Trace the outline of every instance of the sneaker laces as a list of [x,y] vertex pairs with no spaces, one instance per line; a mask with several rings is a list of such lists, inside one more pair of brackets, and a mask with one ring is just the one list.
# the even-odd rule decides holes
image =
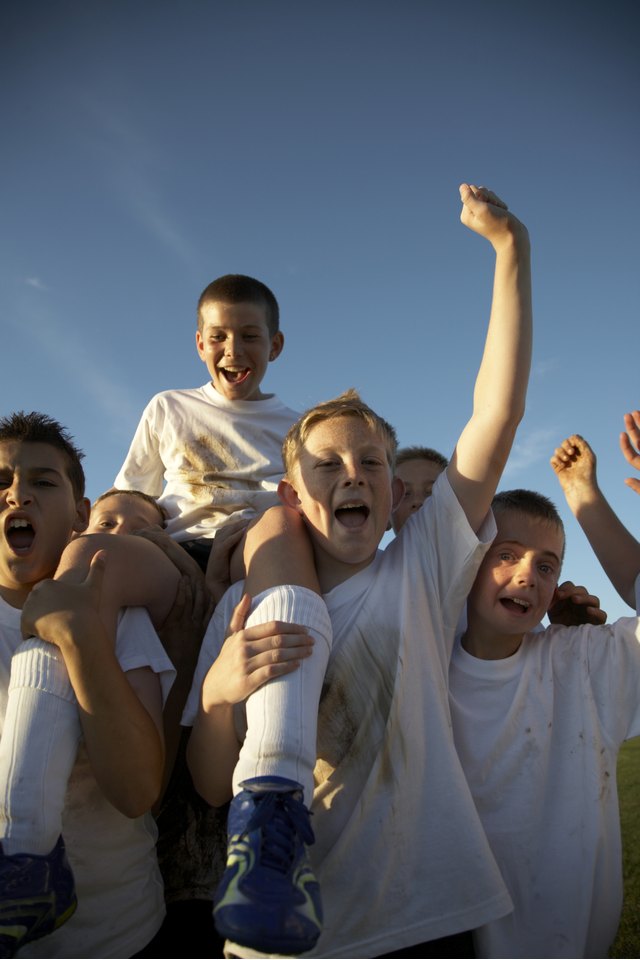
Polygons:
[[260,797],[244,831],[247,835],[257,829],[261,830],[261,861],[264,865],[284,874],[288,872],[296,858],[298,837],[304,844],[313,844],[315,839],[309,820],[310,814],[302,802],[294,798],[291,794],[274,791],[266,791]]

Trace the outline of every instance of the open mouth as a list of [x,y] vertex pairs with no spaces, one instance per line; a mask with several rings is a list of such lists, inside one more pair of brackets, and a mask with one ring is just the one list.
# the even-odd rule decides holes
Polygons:
[[236,385],[243,383],[250,375],[250,369],[248,368],[237,369],[229,368],[218,368],[222,376],[228,383]]
[[31,548],[35,536],[35,532],[30,522],[23,518],[14,518],[9,520],[6,530],[6,538],[9,545],[13,551],[17,554],[27,553]]
[[528,601],[517,598],[510,598],[507,597],[501,598],[500,602],[504,608],[518,615],[523,615],[527,613],[531,605]]
[[370,509],[363,504],[354,504],[352,505],[343,505],[335,510],[335,515],[338,521],[344,526],[348,528],[358,528],[363,526],[366,522],[370,513]]

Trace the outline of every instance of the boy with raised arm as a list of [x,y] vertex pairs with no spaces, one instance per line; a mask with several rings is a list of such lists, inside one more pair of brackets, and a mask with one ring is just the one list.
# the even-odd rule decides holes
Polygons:
[[[492,192],[464,184],[460,189],[463,223],[490,241],[496,253],[494,296],[485,350],[476,384],[472,417],[462,433],[451,462],[417,517],[383,553],[377,550],[402,486],[392,478],[396,444],[394,430],[351,392],[308,411],[290,431],[284,445],[286,475],[279,490],[285,504],[306,521],[320,583],[331,617],[335,638],[319,709],[313,805],[316,840],[312,861],[323,890],[326,923],[312,955],[368,957],[468,930],[511,907],[476,814],[452,741],[447,694],[448,661],[459,612],[494,529],[488,509],[523,412],[532,345],[528,232]],[[305,846],[311,833],[296,804],[279,804],[277,778],[294,763],[299,747],[289,736],[315,723],[304,700],[295,718],[282,723],[279,755],[262,755],[254,699],[277,685],[264,682],[272,648],[247,643],[233,671],[219,666],[234,661],[223,644],[224,629],[243,588],[237,584],[222,601],[206,636],[185,720],[195,722],[189,749],[194,781],[205,797],[218,804],[235,794],[230,811],[230,858],[217,899],[216,921],[240,957],[254,950],[300,952],[313,946],[315,880],[308,874]],[[244,701],[247,697],[248,736],[259,759],[258,780],[238,783],[233,769],[239,755]],[[286,918],[272,892],[281,892],[287,878],[296,891]],[[441,957],[442,944],[420,947]]]
[[[623,618],[609,625],[536,628],[551,603],[560,572],[565,542],[562,522],[553,504],[540,494],[518,489],[497,494],[493,506],[499,532],[480,568],[468,600],[468,628],[455,647],[450,670],[450,693],[455,741],[482,823],[514,903],[514,912],[476,930],[476,955],[484,957],[606,957],[618,927],[622,901],[622,874],[616,768],[618,750],[623,741],[640,733],[640,631],[638,617]],[[557,449],[551,461],[567,499],[615,586],[630,601],[640,569],[640,545],[619,521],[597,487],[594,455],[584,440],[574,434]]]

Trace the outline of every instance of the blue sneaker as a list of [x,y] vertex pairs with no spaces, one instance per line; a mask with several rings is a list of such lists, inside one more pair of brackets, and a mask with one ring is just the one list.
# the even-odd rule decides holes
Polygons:
[[75,911],[77,904],[73,875],[67,859],[63,840],[60,836],[53,850],[46,856],[26,854],[6,855],[0,843],[0,957],[13,957],[16,951],[28,943],[51,933],[67,921]]
[[319,885],[311,868],[306,847],[315,841],[300,783],[279,777],[258,777],[242,782],[243,791],[232,800],[229,811],[227,866],[215,895],[214,918],[218,932],[229,940],[266,953],[298,954],[312,950],[322,930],[322,908]]

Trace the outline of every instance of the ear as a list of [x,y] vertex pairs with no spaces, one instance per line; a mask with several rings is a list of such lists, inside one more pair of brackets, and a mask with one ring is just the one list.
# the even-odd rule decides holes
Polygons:
[[271,346],[269,354],[269,361],[275,360],[281,354],[284,344],[284,337],[281,331],[278,331],[273,337],[271,341]]
[[204,351],[204,343],[202,333],[199,329],[196,332],[196,345],[199,357],[204,362],[206,362],[206,359]]
[[74,532],[81,533],[85,531],[89,523],[91,508],[90,500],[87,498],[81,498],[76,504],[76,518],[73,525]]
[[285,476],[279,483],[277,492],[279,497],[284,504],[302,514],[301,507],[301,502],[295,489],[287,478]]
[[405,491],[405,487],[404,483],[400,477],[395,476],[392,480],[392,512],[396,510],[403,498]]

